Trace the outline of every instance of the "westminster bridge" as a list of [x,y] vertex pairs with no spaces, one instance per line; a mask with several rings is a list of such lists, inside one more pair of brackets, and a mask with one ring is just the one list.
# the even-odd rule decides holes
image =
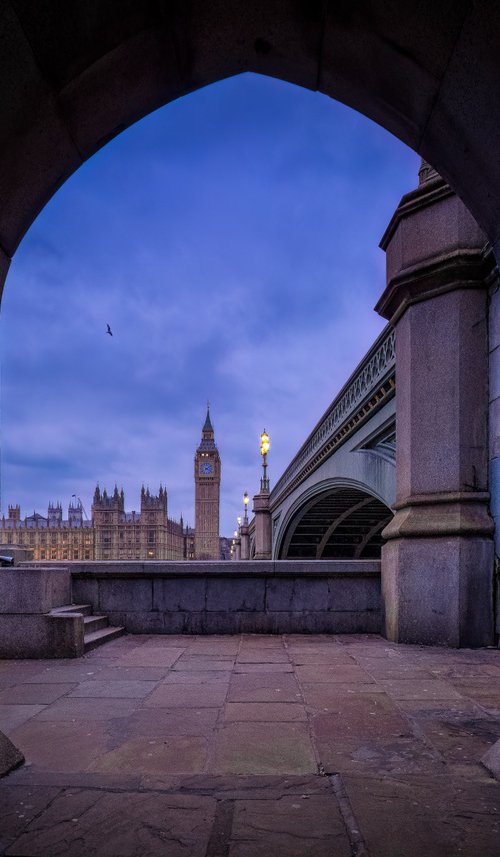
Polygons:
[[387,326],[334,400],[277,482],[270,494],[270,505],[272,524],[272,556],[277,559],[380,558],[383,528],[389,523],[396,494],[395,471],[396,430],[395,421],[396,364],[394,330]]

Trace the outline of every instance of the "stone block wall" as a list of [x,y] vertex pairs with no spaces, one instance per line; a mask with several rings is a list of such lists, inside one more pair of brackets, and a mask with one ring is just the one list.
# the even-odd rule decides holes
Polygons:
[[489,434],[490,464],[489,482],[491,501],[491,513],[495,522],[496,581],[496,632],[500,635],[500,288],[496,284],[490,297],[489,314]]
[[96,613],[106,613],[112,625],[122,625],[130,633],[191,634],[270,633],[379,633],[381,626],[380,561],[324,561],[307,563],[288,561],[222,563],[76,563],[72,565],[73,601],[80,603],[91,603]]

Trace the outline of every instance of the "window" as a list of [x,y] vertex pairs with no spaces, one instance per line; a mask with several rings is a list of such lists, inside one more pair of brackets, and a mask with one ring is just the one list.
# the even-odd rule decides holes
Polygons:
[[78,559],[79,557],[79,551],[77,550],[73,550],[73,559]]
[[46,557],[46,552],[43,548],[40,552],[40,557],[41,559],[45,559]]

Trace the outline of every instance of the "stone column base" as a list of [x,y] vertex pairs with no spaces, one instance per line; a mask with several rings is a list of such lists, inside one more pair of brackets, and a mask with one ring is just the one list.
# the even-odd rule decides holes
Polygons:
[[487,646],[493,644],[492,573],[494,548],[492,539],[484,536],[444,537],[408,537],[389,541],[382,549],[382,591],[385,608],[385,636],[393,642],[461,647],[474,647]]

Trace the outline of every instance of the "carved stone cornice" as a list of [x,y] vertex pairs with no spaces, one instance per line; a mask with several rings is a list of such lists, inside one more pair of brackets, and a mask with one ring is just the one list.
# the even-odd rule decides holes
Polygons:
[[458,289],[480,289],[487,288],[494,266],[494,261],[489,245],[480,249],[466,249],[453,251],[440,258],[434,258],[406,268],[391,279],[376,305],[375,310],[394,325],[410,305]]
[[387,540],[409,537],[419,537],[432,538],[452,536],[492,536],[494,529],[494,523],[488,511],[489,492],[445,492],[433,494],[415,495],[397,503],[393,507],[396,511],[395,516],[383,531],[382,536]]

